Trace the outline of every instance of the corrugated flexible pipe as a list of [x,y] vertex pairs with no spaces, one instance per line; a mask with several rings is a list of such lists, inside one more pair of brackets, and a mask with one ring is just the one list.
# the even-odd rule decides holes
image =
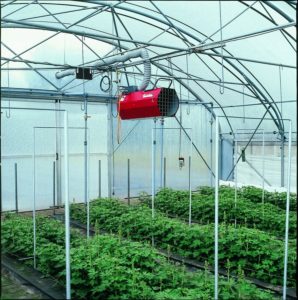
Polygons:
[[[98,68],[105,66],[111,65],[117,62],[124,62],[130,59],[131,58],[141,57],[144,61],[144,75],[143,79],[141,83],[138,87],[138,90],[141,91],[146,89],[150,81],[151,73],[151,64],[149,59],[149,55],[146,49],[138,49],[133,51],[127,52],[123,55],[119,54],[119,55],[108,58],[103,59],[100,61],[94,64],[93,67]],[[58,72],[55,74],[57,79],[60,79],[66,76],[73,75],[75,75],[75,70],[71,69],[72,70],[67,70]]]

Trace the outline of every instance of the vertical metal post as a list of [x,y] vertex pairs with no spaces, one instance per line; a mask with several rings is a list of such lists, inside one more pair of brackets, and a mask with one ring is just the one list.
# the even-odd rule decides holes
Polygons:
[[161,146],[160,163],[160,187],[164,186],[163,185],[163,148],[164,144],[163,146],[164,130],[164,119],[162,119],[160,120],[161,126]]
[[101,198],[101,160],[99,160],[98,163],[99,163],[98,166],[98,190],[99,190],[98,194],[98,198]]
[[109,104],[108,103],[107,114],[108,128],[107,128],[108,148],[108,195],[109,199],[112,195],[114,190],[114,182],[112,179],[114,175],[113,172],[113,164],[112,157],[114,149],[113,148],[113,140],[112,142],[113,136],[113,126],[112,109],[112,105],[111,100]]
[[263,212],[262,213],[264,218],[264,193],[265,195],[264,188],[264,181],[265,183],[264,177],[265,165],[264,167],[265,151],[264,147],[265,143],[264,136],[264,131],[263,129],[262,142],[262,210]]
[[35,173],[35,127],[33,130],[33,264],[35,269],[36,267],[36,203],[35,186],[36,182]]
[[55,165],[55,160],[53,163],[53,214],[55,214],[56,196],[56,192],[55,179],[56,181],[55,174],[56,170]]
[[64,111],[64,159],[65,179],[64,183],[65,185],[65,190],[64,188],[65,196],[65,252],[66,258],[65,256],[66,262],[66,299],[71,299],[71,285],[70,262],[70,231],[69,208],[69,178],[68,155],[68,115],[67,111]]
[[289,217],[290,197],[290,189],[291,169],[291,154],[292,134],[292,123],[289,119],[289,130],[288,155],[288,159],[287,180],[287,191],[286,212],[285,233],[285,238],[284,267],[283,288],[283,300],[286,300],[287,277],[287,273],[288,253],[288,242],[289,222]]
[[281,187],[284,187],[284,133],[282,133],[281,136],[281,147],[280,145],[281,153]]
[[188,174],[189,172],[188,177],[189,177],[188,179],[189,183],[188,181],[189,195],[189,226],[191,226],[192,218],[192,199],[191,182],[191,156],[189,156],[189,167]]
[[17,172],[17,163],[14,164],[15,174],[15,210],[17,214],[18,212],[18,187]]
[[87,103],[88,103],[86,95],[84,95],[84,106],[85,110],[84,115],[84,200],[85,206],[87,203],[87,175],[88,171],[87,158],[87,121],[88,117],[87,112]]
[[127,197],[128,205],[130,205],[130,159],[128,159],[127,164],[127,181],[128,179],[127,184],[128,184],[127,186],[128,190],[127,191],[128,195]]
[[152,218],[154,218],[154,207],[155,189],[155,166],[156,144],[156,128],[152,129],[152,199],[151,204],[152,214]]
[[[210,186],[213,187],[213,173],[212,175],[213,167],[213,144],[212,146],[213,138],[213,126],[212,128],[213,121],[213,117],[211,113],[210,114],[210,122],[209,120],[210,124],[210,172],[209,170],[210,178]],[[212,107],[213,109],[213,104]]]
[[215,237],[215,248],[214,275],[214,289],[215,293],[214,296],[215,300],[219,299],[218,298],[218,211],[219,189],[219,121],[217,116],[215,119],[215,233],[214,231]]
[[57,206],[61,205],[62,201],[62,195],[61,182],[62,184],[61,177],[61,128],[61,119],[60,104],[60,100],[56,99],[55,103],[56,115],[56,164],[56,171],[57,191]]
[[[154,127],[152,130],[152,188],[151,205],[152,215],[152,219],[154,219],[155,215],[154,209],[155,191],[155,166],[156,148],[156,118],[154,121]],[[154,246],[154,238],[152,234],[152,246]]]
[[87,225],[87,240],[90,236],[90,217],[89,194],[89,187],[87,183],[89,182],[89,157],[90,159],[89,152],[89,141],[90,143],[89,136],[89,132],[87,129],[87,134],[88,134],[87,138],[88,144],[86,153],[87,151],[86,163],[86,171],[87,169],[86,178],[85,186],[86,192],[85,190],[86,195],[86,199],[87,215],[87,221],[86,219]]
[[[236,209],[237,205],[237,190],[238,184],[237,186],[238,180],[237,167],[238,163],[237,165],[238,155],[238,147],[237,138],[235,141],[235,149],[234,153],[235,157],[235,186],[234,184],[235,189],[235,193],[234,197],[235,197],[234,202],[234,206]],[[236,229],[236,222],[237,224],[236,215],[235,213],[235,218],[234,223]],[[237,135],[237,130],[236,133]]]
[[162,166],[164,166],[163,181],[163,188],[167,187],[166,186],[166,157],[164,157],[164,165]]

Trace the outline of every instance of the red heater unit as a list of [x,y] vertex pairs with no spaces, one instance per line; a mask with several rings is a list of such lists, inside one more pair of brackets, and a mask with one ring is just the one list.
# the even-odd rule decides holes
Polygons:
[[118,111],[119,115],[122,120],[135,119],[143,118],[164,117],[171,117],[175,116],[179,106],[179,100],[175,90],[169,88],[165,88],[157,88],[152,90],[132,92],[121,96],[118,102]]

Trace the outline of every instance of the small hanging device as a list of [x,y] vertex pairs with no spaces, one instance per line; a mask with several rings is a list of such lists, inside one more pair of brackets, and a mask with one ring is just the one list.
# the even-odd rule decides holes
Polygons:
[[178,158],[179,162],[179,168],[181,171],[182,167],[184,167],[185,163],[185,161],[183,157],[180,157]]

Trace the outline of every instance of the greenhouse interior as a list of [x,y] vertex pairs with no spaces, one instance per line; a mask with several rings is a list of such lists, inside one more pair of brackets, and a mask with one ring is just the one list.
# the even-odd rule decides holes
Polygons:
[[297,151],[296,1],[109,1],[1,0],[1,288],[1,299],[155,299],[159,300],[242,299],[296,299],[297,232]]

